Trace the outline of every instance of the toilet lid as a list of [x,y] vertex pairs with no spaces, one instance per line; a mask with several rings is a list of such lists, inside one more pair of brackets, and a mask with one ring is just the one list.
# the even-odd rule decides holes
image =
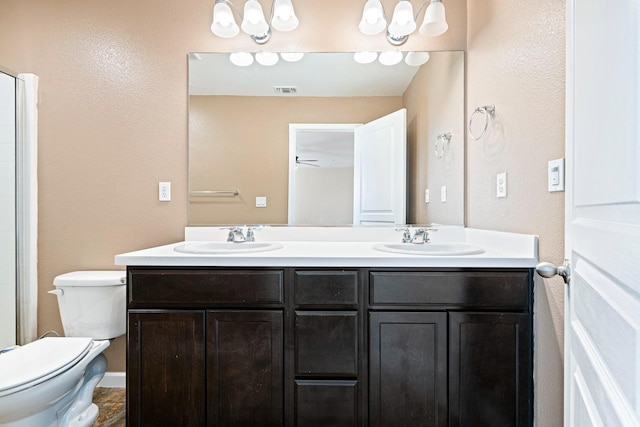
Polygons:
[[54,338],[50,337],[38,340],[5,353],[0,354],[0,396],[10,394],[44,381],[68,369],[74,365],[88,353],[92,345],[92,338],[78,337],[70,337]]
[[126,284],[126,272],[113,270],[105,270],[101,271],[76,271],[59,275],[54,278],[53,283],[56,287],[66,287],[64,286],[73,287],[102,286],[114,286]]

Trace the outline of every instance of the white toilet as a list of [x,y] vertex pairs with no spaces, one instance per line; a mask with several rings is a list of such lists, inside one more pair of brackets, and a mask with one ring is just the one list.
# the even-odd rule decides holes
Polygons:
[[53,281],[56,289],[49,292],[57,296],[65,337],[44,338],[0,354],[0,426],[43,427],[65,426],[76,427],[90,426],[98,417],[98,407],[92,403],[94,388],[103,377],[106,369],[106,359],[103,352],[109,345],[109,340],[122,335],[126,332],[126,277],[124,271],[78,271],[57,276]]

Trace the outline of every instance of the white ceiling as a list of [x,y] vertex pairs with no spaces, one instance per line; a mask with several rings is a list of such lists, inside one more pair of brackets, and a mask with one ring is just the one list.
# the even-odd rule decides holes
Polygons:
[[[392,66],[385,66],[376,61],[370,64],[360,64],[354,61],[352,53],[308,53],[298,62],[290,63],[281,59],[276,65],[268,67],[255,63],[246,67],[240,67],[232,64],[229,59],[229,53],[201,53],[189,55],[189,95],[276,96],[398,96],[402,95],[420,67],[409,66],[404,61]],[[280,95],[274,91],[273,86],[297,86],[296,95]]]

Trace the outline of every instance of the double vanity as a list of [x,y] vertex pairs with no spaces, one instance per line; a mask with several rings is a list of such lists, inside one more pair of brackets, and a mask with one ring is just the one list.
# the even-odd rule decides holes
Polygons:
[[115,264],[127,266],[128,292],[127,375],[127,422],[129,426],[163,425],[436,426],[531,426],[533,417],[533,270],[537,261],[537,237],[442,225],[428,243],[402,243],[402,233],[389,228],[307,227],[268,227],[255,231],[255,242],[226,242],[228,231],[212,227],[187,227],[184,242],[118,255]]

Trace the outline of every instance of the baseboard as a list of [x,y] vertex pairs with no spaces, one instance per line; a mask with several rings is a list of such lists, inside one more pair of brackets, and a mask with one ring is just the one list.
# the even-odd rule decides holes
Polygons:
[[118,388],[120,387],[124,388],[126,385],[126,376],[125,372],[106,372],[104,376],[97,386],[98,387]]

